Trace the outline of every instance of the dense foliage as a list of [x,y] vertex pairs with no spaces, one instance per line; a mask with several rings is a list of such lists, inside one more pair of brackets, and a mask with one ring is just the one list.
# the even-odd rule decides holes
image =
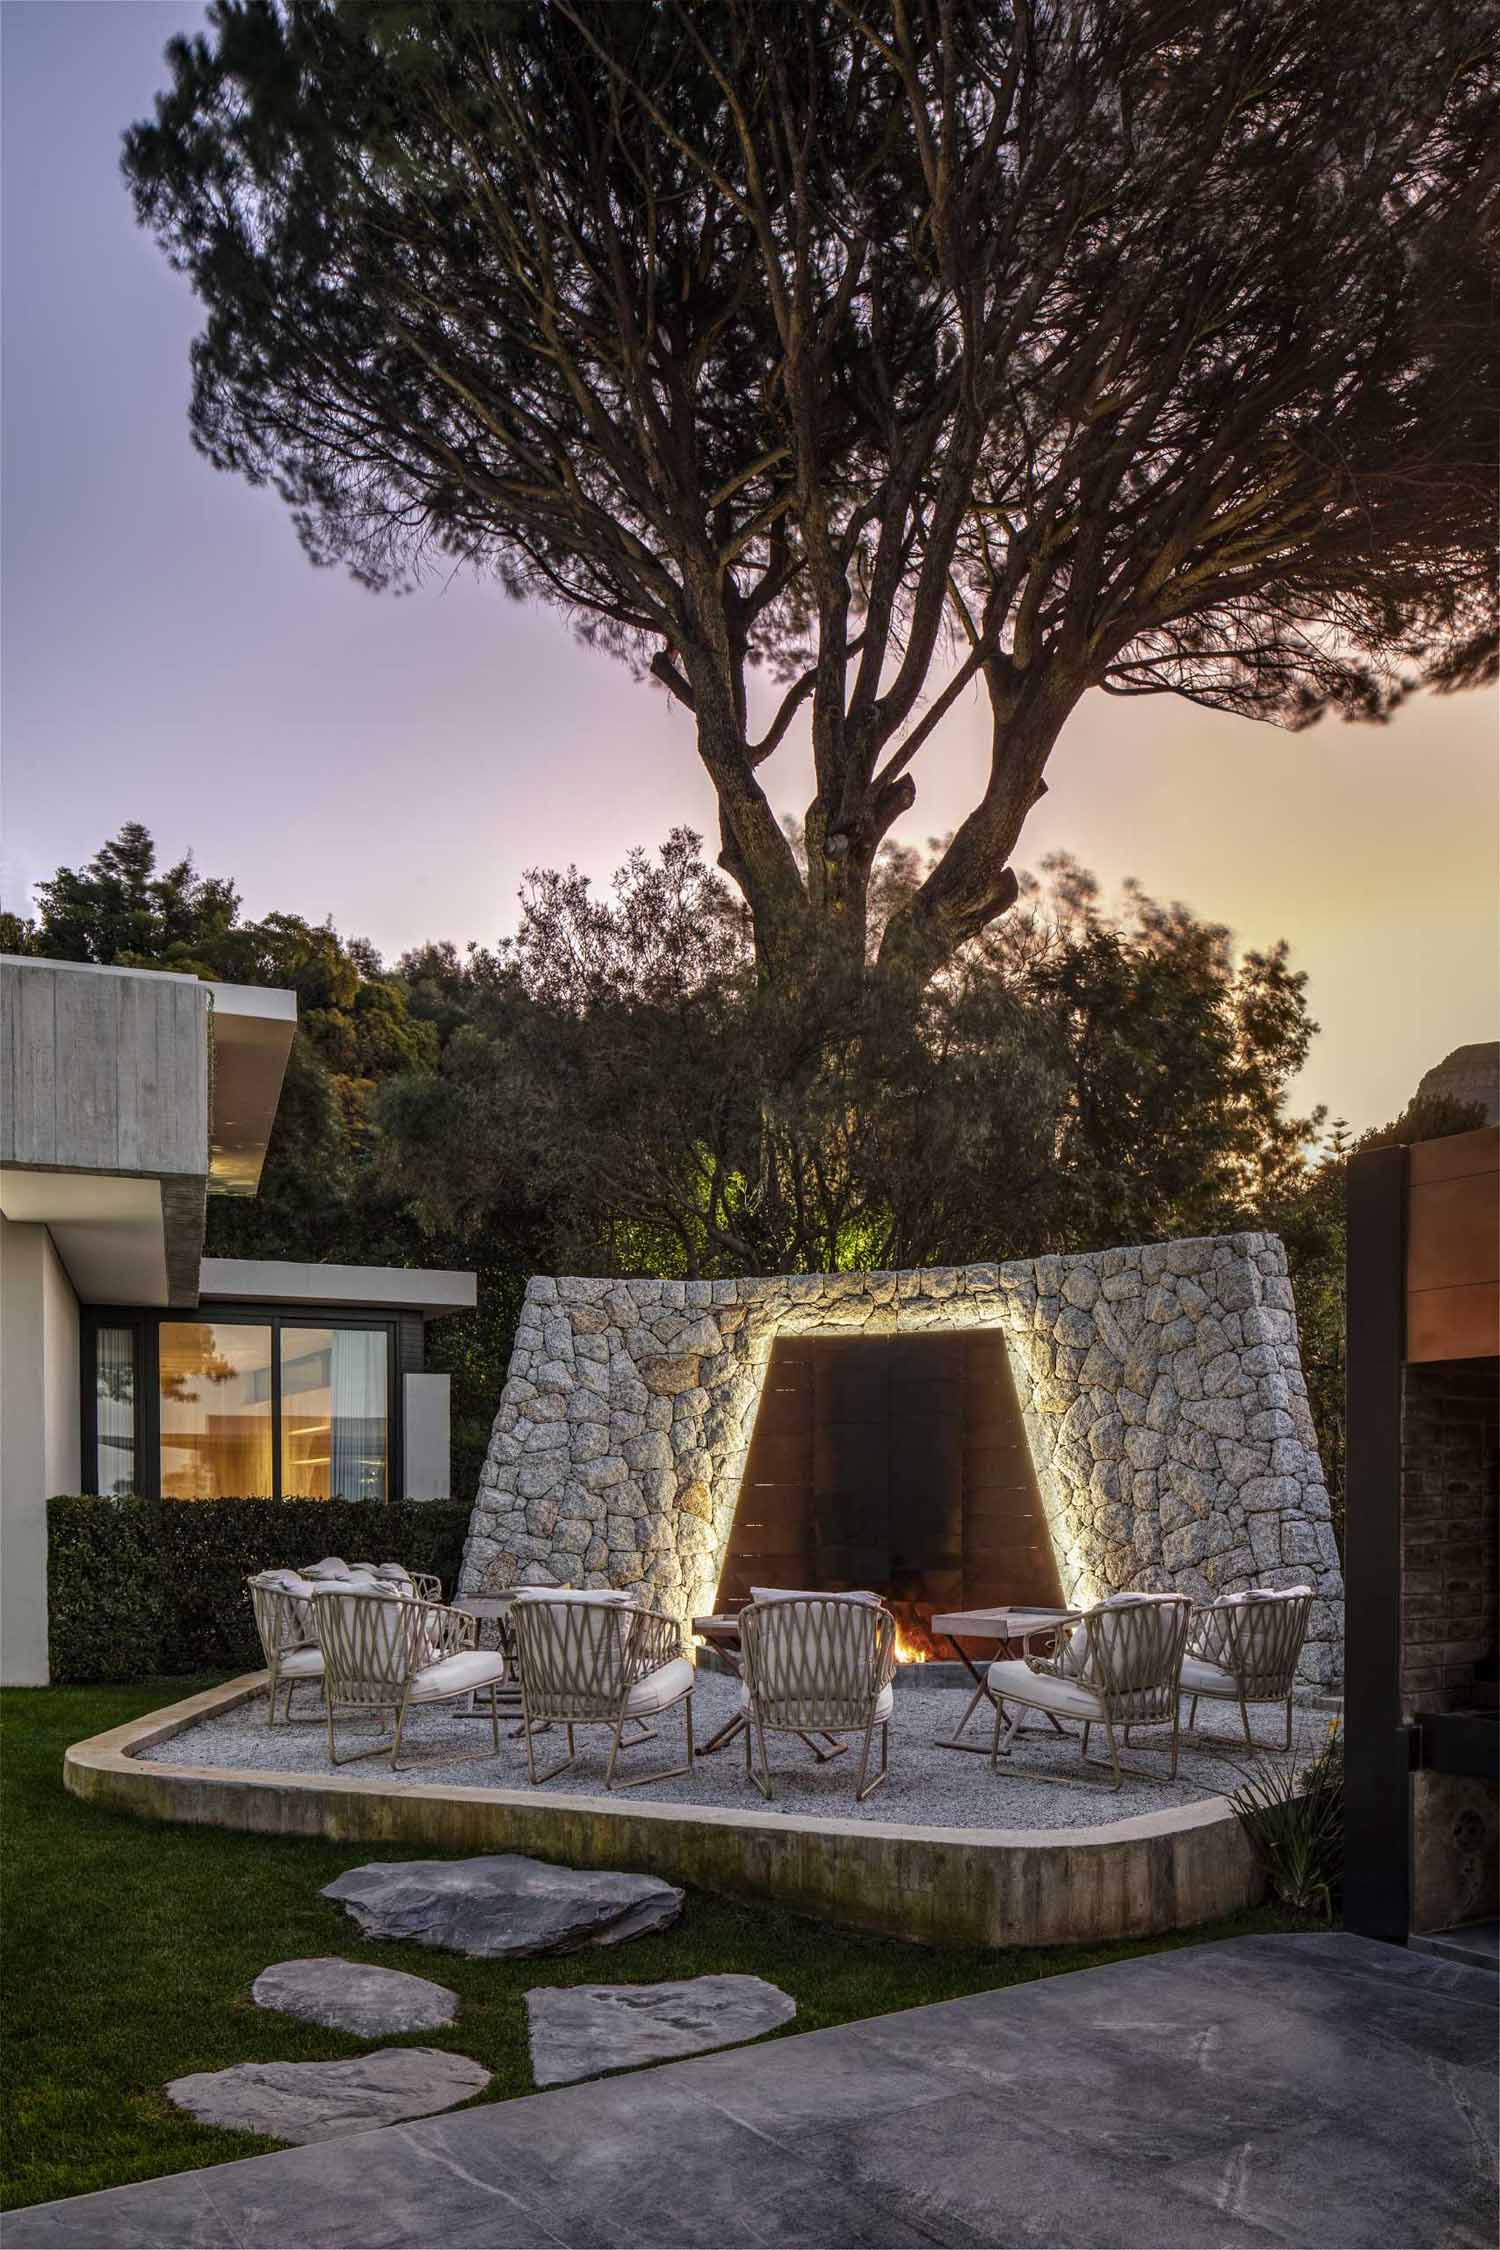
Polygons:
[[[1017,908],[932,979],[915,1014],[874,981],[835,966],[788,994],[759,976],[749,915],[687,830],[630,859],[602,898],[576,870],[534,872],[523,887],[517,936],[492,950],[432,943],[386,969],[368,944],[282,914],[244,925],[232,883],[198,876],[189,860],[158,875],[150,835],[130,826],[86,865],[40,886],[36,920],[5,919],[4,948],[289,984],[299,992],[300,1026],[258,1197],[209,1201],[209,1250],[221,1254],[476,1267],[481,1281],[476,1313],[432,1324],[428,1356],[453,1378],[453,1491],[471,1495],[488,1438],[526,1275],[536,1270],[705,1276],[963,1262],[1266,1224],[1284,1235],[1293,1271],[1307,1374],[1336,1513],[1341,1509],[1343,1442],[1343,1177],[1351,1148],[1460,1130],[1482,1120],[1459,1104],[1423,1102],[1356,1144],[1340,1127],[1310,1160],[1323,1119],[1288,1114],[1286,1093],[1316,1031],[1285,945],[1237,956],[1227,930],[1129,885],[1112,905],[1087,873],[1062,856],[1025,881]],[[872,940],[925,878],[930,858],[887,846],[872,883]]]
[[[1379,719],[1414,679],[1465,686],[1494,664],[1493,435],[1497,332],[1490,260],[1499,103],[1494,0],[1179,0],[1172,6],[978,0],[526,0],[478,9],[461,0],[215,0],[206,34],[171,42],[169,88],[125,142],[135,206],[206,308],[194,350],[193,435],[213,463],[280,491],[312,555],[379,587],[456,556],[518,596],[552,601],[686,710],[720,809],[721,862],[751,906],[762,970],[785,991],[831,960],[862,963],[880,845],[913,806],[921,754],[968,683],[989,697],[993,750],[978,802],[885,926],[879,960],[908,998],[1017,898],[1016,844],[1066,722],[1088,692],[1169,693],[1295,727],[1329,709]],[[807,724],[816,779],[800,865],[759,777],[793,722]]]
[[[603,901],[574,870],[528,881],[516,944],[502,955],[434,948],[406,957],[412,1004],[441,1019],[439,1071],[389,1080],[375,1106],[382,1133],[374,1164],[390,1191],[407,1182],[427,1226],[485,1234],[540,1198],[562,1268],[710,1274],[896,1266],[1018,1255],[1244,1224],[1297,1177],[1312,1122],[1284,1115],[1285,1093],[1314,1031],[1284,947],[1236,959],[1226,931],[1131,888],[1108,910],[1091,876],[1058,858],[1016,911],[931,983],[915,1016],[877,981],[833,970],[790,995],[758,978],[745,916],[682,830],[653,858],[637,852]],[[882,869],[881,904],[891,913],[924,875],[917,855],[890,855]]]
[[260,1570],[341,1554],[347,1559],[394,1560],[440,1577],[446,1594],[455,1591],[469,1512],[467,1500],[439,1503],[240,1499],[182,1500],[61,1496],[48,1501],[48,1615],[50,1673],[54,1682],[130,1681],[164,1673],[204,1670],[235,1672],[258,1668],[263,1661],[244,1578]]

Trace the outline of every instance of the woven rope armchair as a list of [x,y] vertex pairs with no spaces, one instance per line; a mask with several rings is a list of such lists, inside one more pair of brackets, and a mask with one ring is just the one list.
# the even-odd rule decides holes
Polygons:
[[1259,1703],[1285,1704],[1284,1750],[1292,1748],[1292,1700],[1297,1666],[1308,1626],[1314,1591],[1309,1586],[1280,1590],[1260,1589],[1225,1597],[1196,1613],[1182,1672],[1182,1691],[1190,1696],[1189,1728],[1195,1724],[1199,1697],[1238,1703],[1246,1744],[1255,1747],[1248,1706]]
[[[385,1744],[340,1757],[335,1745],[335,1712],[396,1712],[395,1732],[390,1746],[392,1770],[400,1770],[403,1733],[409,1709],[467,1697],[488,1686],[493,1746],[499,1752],[499,1717],[496,1693],[506,1673],[502,1654],[477,1649],[477,1620],[455,1610],[395,1593],[348,1591],[331,1582],[320,1587],[313,1609],[323,1656],[329,1755],[334,1766],[380,1753]],[[448,1756],[467,1754],[457,1747]]]
[[268,1669],[269,1725],[277,1725],[277,1702],[283,1684],[286,1688],[284,1723],[291,1723],[291,1705],[296,1686],[305,1680],[323,1688],[324,1660],[317,1640],[312,1605],[312,1588],[287,1571],[259,1573],[246,1580],[256,1627]]
[[[775,1797],[765,1736],[770,1733],[841,1735],[862,1733],[863,1741],[855,1789],[856,1801],[865,1801],[888,1777],[888,1733],[893,1701],[896,1620],[884,1606],[861,1595],[797,1595],[753,1601],[739,1613],[743,1674],[742,1696],[749,1721],[745,1731],[746,1774],[769,1801]],[[878,1728],[880,1739],[880,1768],[867,1783],[871,1744]],[[752,1733],[759,1751],[759,1773],[752,1760]]]
[[[635,1787],[692,1772],[694,1756],[692,1696],[694,1669],[684,1653],[682,1626],[668,1618],[601,1595],[549,1591],[545,1593],[519,1592],[510,1613],[520,1677],[528,1775],[533,1785],[550,1779],[574,1763],[576,1727],[607,1724],[612,1732],[606,1775],[606,1789]],[[684,1764],[616,1780],[618,1754],[655,1735],[647,1721],[679,1705],[684,1707],[686,1755]],[[544,1772],[536,1771],[534,1733],[555,1724],[565,1730],[567,1755]],[[640,1722],[644,1730],[630,1742],[622,1739],[627,1720]]]
[[[990,1765],[998,1772],[1001,1753],[1009,1755],[1024,1708],[1036,1709],[1082,1722],[1081,1759],[1097,1769],[1102,1762],[1087,1757],[1092,1728],[1103,1725],[1109,1745],[1113,1789],[1119,1790],[1126,1770],[1120,1763],[1117,1733],[1137,1726],[1172,1726],[1170,1778],[1176,1777],[1180,1738],[1179,1683],[1193,1609],[1187,1595],[1142,1596],[1130,1600],[1122,1597],[1036,1630],[1024,1638],[1022,1657],[998,1661],[991,1666],[986,1681],[996,1706]],[[1032,1641],[1052,1640],[1052,1653],[1031,1655]],[[1017,1706],[1002,1739],[1006,1703]],[[1064,1779],[1031,1771],[1029,1778]]]

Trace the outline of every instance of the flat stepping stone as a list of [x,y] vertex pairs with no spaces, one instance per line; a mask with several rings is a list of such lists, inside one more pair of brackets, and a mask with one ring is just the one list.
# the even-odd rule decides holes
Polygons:
[[533,2073],[538,2088],[597,2077],[607,2071],[683,2057],[750,2041],[795,2018],[796,2002],[776,1985],[751,1975],[722,1974],[647,1985],[586,1985],[567,1988],[535,1988],[526,1994]]
[[484,1959],[529,1957],[611,1945],[672,1925],[683,1911],[683,1890],[647,1875],[561,1868],[514,1853],[452,1861],[436,1860],[369,1864],[351,1871],[324,1888],[322,1895],[343,1905],[368,1937],[404,1940]]
[[287,2014],[307,2022],[367,2038],[434,2030],[454,2022],[458,2011],[458,1996],[451,1988],[408,1973],[336,1957],[315,1957],[282,1962],[269,1967],[256,1978],[251,1995],[259,2007]]
[[385,2048],[355,2059],[330,2062],[245,2064],[214,2072],[191,2074],[172,2081],[165,2090],[170,2101],[204,2123],[263,2135],[298,2146],[363,2133],[375,2128],[444,2111],[472,2098],[490,2084],[491,2073],[466,2057],[427,2048]]

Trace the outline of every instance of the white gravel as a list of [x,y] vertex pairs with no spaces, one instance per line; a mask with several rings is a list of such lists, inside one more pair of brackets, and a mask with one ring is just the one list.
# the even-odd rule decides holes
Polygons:
[[[1171,1735],[1165,1730],[1135,1736],[1121,1756],[1151,1779],[1128,1774],[1119,1793],[1079,1779],[1079,1732],[1056,1736],[1037,1713],[997,1774],[984,1758],[938,1747],[933,1737],[952,1734],[968,1699],[967,1690],[899,1690],[890,1735],[890,1779],[863,1806],[853,1800],[859,1738],[845,1755],[818,1765],[793,1736],[768,1737],[777,1799],[768,1806],[745,1776],[742,1738],[706,1759],[700,1749],[735,1709],[736,1683],[702,1669],[694,1694],[694,1720],[700,1755],[693,1774],[619,1794],[611,1802],[693,1803],[778,1816],[815,1816],[948,1828],[1076,1828],[1181,1807],[1234,1789],[1252,1762],[1239,1733],[1238,1711],[1201,1703],[1196,1737],[1184,1740],[1176,1782],[1167,1779]],[[514,1737],[515,1719],[502,1720],[502,1751],[494,1757],[487,1716],[470,1718],[453,1705],[413,1715],[405,1743],[433,1760],[392,1775],[385,1755],[339,1771],[402,1787],[524,1788],[527,1784],[524,1745]],[[270,1730],[262,1698],[189,1728],[148,1753],[152,1763],[324,1774],[330,1771],[322,1716]],[[542,1787],[542,1793],[603,1794],[609,1730],[578,1730],[574,1767]],[[621,1759],[624,1774],[682,1760],[681,1711],[660,1720],[657,1737]],[[1315,1752],[1328,1735],[1328,1713],[1300,1708],[1294,1714],[1294,1759]],[[388,1721],[339,1719],[340,1752],[388,1738]],[[1268,1707],[1251,1714],[1258,1740],[1280,1742],[1281,1712]],[[555,1730],[537,1741],[540,1768],[562,1754],[562,1735]],[[988,1743],[988,1721],[977,1713],[966,1739]],[[1090,1758],[1106,1754],[1098,1732],[1090,1742]]]

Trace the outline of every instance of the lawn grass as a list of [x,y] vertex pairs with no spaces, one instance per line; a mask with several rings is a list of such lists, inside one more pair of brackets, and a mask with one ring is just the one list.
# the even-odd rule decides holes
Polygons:
[[692,1894],[678,1926],[604,1955],[594,1949],[556,1960],[481,1963],[407,1944],[365,1942],[342,1910],[317,1894],[336,1875],[370,1860],[418,1856],[409,1848],[333,1844],[147,1822],[75,1801],[62,1790],[65,1747],[213,1683],[197,1678],[101,1688],[10,1689],[1,1697],[4,2023],[0,2063],[0,2209],[254,2155],[277,2143],[201,2125],[173,2109],[160,2090],[171,2077],[245,2061],[332,2059],[357,2054],[372,2044],[255,2008],[249,1986],[263,1967],[283,1958],[335,1954],[400,1968],[449,1984],[461,1995],[458,2023],[411,2041],[464,2053],[494,2073],[486,2101],[531,2093],[524,1995],[529,1987],[614,1980],[647,1981],[729,1970],[763,1975],[797,1999],[796,2033],[1180,1944],[1308,1924],[1266,1908],[1166,1941],[1054,1950],[929,1949],[837,1930],[778,1909]]

